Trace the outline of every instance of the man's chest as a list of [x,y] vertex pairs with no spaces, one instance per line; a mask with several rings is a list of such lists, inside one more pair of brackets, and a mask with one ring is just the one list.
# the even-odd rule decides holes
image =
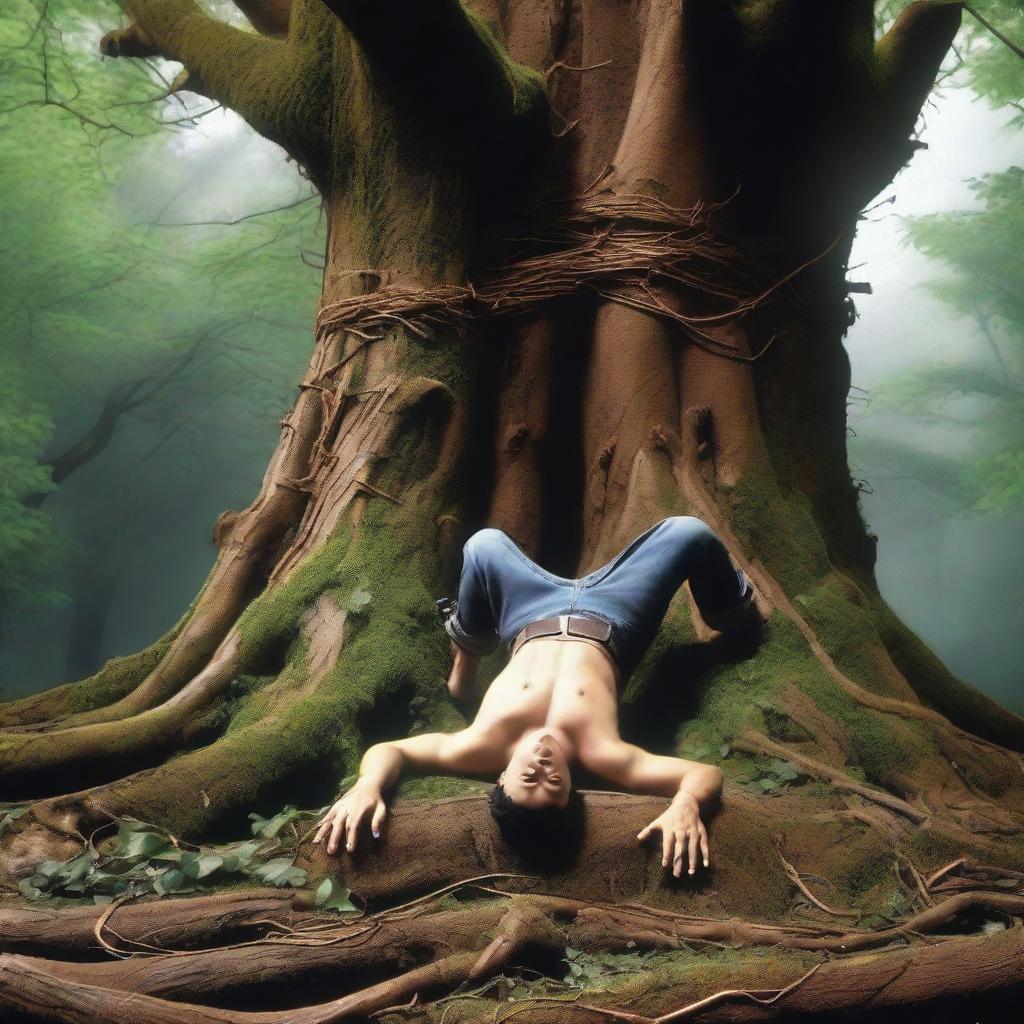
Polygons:
[[607,674],[578,665],[559,665],[553,669],[542,664],[519,667],[518,671],[505,670],[493,681],[483,699],[477,715],[478,724],[519,734],[524,729],[544,725],[559,726],[572,735],[608,731],[617,732],[617,698],[613,680]]

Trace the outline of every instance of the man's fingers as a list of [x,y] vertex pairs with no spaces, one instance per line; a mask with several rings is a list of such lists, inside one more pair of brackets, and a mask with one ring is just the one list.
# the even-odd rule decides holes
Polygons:
[[346,847],[349,852],[355,851],[359,828],[368,808],[364,807],[349,816],[347,830]]
[[328,846],[328,851],[331,855],[337,851],[340,839],[343,834],[346,816],[345,810],[341,809],[336,814],[331,831]]
[[688,850],[689,856],[689,874],[694,874],[697,863],[698,839],[698,834],[696,828],[691,828],[689,834],[689,846]]
[[703,825],[701,825],[700,834],[700,843],[703,859],[703,863],[705,867],[709,866],[709,846],[706,831]]
[[317,832],[314,837],[313,842],[318,844],[329,829],[330,815],[318,822],[319,827]]
[[672,851],[672,841],[673,837],[671,831],[667,829],[662,829],[662,839],[663,855],[662,866],[667,867],[670,862]]
[[675,834],[675,856],[673,860],[673,874],[678,878],[681,874],[683,861],[685,853],[685,832],[679,829]]
[[654,827],[653,823],[652,823],[642,829],[640,833],[638,833],[637,839],[641,842],[649,836]]
[[371,830],[374,837],[379,839],[380,829],[385,817],[387,808],[384,800],[379,800],[371,822]]

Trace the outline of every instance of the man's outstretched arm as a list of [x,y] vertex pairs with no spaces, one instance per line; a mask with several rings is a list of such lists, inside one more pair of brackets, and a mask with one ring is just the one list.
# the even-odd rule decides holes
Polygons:
[[688,872],[695,873],[699,853],[705,867],[709,865],[709,851],[707,833],[699,812],[720,796],[722,785],[722,771],[715,766],[680,758],[653,754],[632,744],[616,741],[601,746],[588,766],[609,780],[633,792],[671,797],[669,807],[638,834],[637,839],[642,842],[656,829],[662,834],[662,865],[667,868],[671,862],[674,875],[680,877],[684,860],[688,860]]
[[409,767],[424,773],[473,773],[491,770],[492,766],[484,738],[471,727],[455,733],[429,733],[376,744],[367,749],[361,761],[359,778],[330,809],[321,821],[314,842],[318,843],[328,836],[327,853],[335,854],[344,835],[346,851],[355,851],[359,830],[369,817],[373,836],[377,839],[387,810],[383,793],[397,784],[404,768]]

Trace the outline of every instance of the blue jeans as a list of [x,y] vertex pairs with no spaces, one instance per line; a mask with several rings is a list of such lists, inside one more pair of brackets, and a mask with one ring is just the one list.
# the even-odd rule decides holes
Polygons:
[[509,647],[521,629],[530,622],[566,613],[591,616],[612,624],[608,647],[625,680],[636,667],[656,635],[673,595],[687,579],[700,614],[713,617],[736,606],[748,590],[746,574],[734,567],[727,550],[715,533],[700,518],[672,515],[635,537],[612,561],[584,577],[572,579],[554,575],[532,561],[502,530],[490,527],[477,531],[465,543],[456,611],[446,619],[445,630],[458,645],[475,654],[492,653],[501,643]]

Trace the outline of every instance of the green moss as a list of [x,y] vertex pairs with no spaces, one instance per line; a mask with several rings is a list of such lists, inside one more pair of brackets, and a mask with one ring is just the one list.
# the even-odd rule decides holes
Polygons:
[[813,516],[809,500],[801,492],[781,490],[770,473],[752,472],[742,476],[728,493],[731,525],[747,552],[757,556],[790,597],[812,588],[831,568],[825,545]]
[[250,665],[265,659],[274,647],[283,648],[295,637],[301,616],[324,591],[330,588],[355,588],[355,571],[345,556],[351,541],[349,530],[343,525],[339,532],[318,549],[310,553],[283,583],[267,591],[252,601],[239,618],[237,627],[239,638],[238,658],[241,664]]
[[725,742],[748,727],[763,732],[771,729],[764,709],[772,709],[786,682],[822,676],[822,670],[796,626],[779,612],[773,612],[766,626],[764,640],[760,647],[738,663],[718,663],[702,676],[697,685],[698,701],[692,719],[685,724],[680,735],[681,740],[699,732],[715,742]]
[[446,798],[477,794],[488,794],[492,786],[477,780],[450,776],[426,776],[424,777],[403,779],[396,790],[395,798],[422,799],[433,799],[442,800]]
[[887,670],[882,662],[883,653],[881,639],[875,628],[874,619],[866,600],[858,588],[834,574],[830,574],[804,593],[798,594],[793,598],[794,604],[814,630],[817,637],[838,668],[847,676],[872,691],[884,693],[887,689],[883,682]]
[[250,719],[245,717],[247,709],[261,691],[275,680],[274,674],[264,676],[240,674],[230,681],[225,691],[222,701],[197,720],[196,727],[201,736],[217,735],[256,720],[263,715],[258,715]]

